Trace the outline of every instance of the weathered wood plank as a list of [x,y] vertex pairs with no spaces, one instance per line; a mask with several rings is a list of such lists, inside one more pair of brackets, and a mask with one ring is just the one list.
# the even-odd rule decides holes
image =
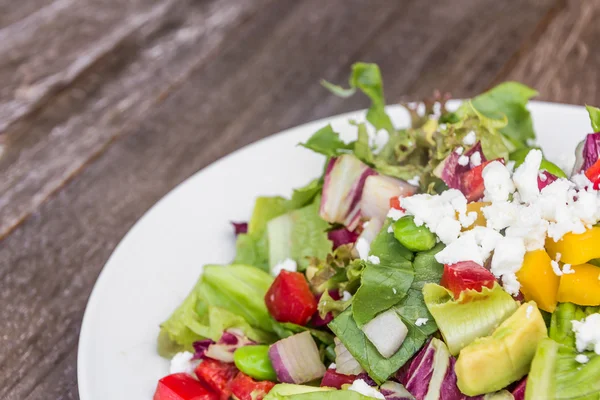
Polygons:
[[586,104],[600,105],[600,54],[597,50],[597,45],[600,41],[600,27],[597,22],[600,17],[600,0],[582,1],[569,1],[563,11],[545,25],[543,30],[538,33],[538,37],[535,43],[530,43],[526,50],[514,61],[514,67],[501,76],[501,79],[512,79],[521,81],[540,90],[540,99],[577,104]]
[[55,3],[59,4],[61,0],[21,0],[17,1],[7,0],[0,0],[0,30],[25,19],[33,14],[40,12],[47,12],[46,6],[52,8],[52,4]]
[[[0,398],[11,400],[51,398],[76,398],[74,363],[79,324],[87,298],[100,268],[125,232],[154,202],[195,171],[236,148],[284,128],[322,116],[366,105],[360,96],[344,102],[327,95],[317,82],[322,76],[339,83],[346,80],[349,65],[355,60],[377,61],[383,66],[388,99],[425,95],[438,86],[462,96],[487,87],[547,11],[548,1],[468,1],[467,6],[455,7],[456,1],[445,1],[435,8],[422,6],[418,0],[401,2],[291,0],[274,2],[260,12],[241,11],[233,24],[236,28],[223,35],[204,59],[191,57],[204,49],[204,40],[191,41],[173,50],[172,60],[187,59],[173,81],[169,68],[151,70],[160,81],[185,82],[174,91],[148,79],[127,87],[135,91],[146,85],[151,87],[130,98],[130,102],[149,101],[142,108],[135,104],[121,112],[109,103],[119,103],[119,85],[128,84],[127,77],[136,72],[142,76],[155,65],[150,56],[135,69],[131,67],[139,57],[127,58],[128,52],[151,40],[142,34],[130,43],[84,74],[64,94],[52,98],[39,116],[28,118],[10,128],[7,152],[0,165],[20,165],[23,190],[1,207],[38,195],[33,215],[0,243],[0,320],[4,321],[0,344]],[[206,8],[208,4],[190,1],[183,16],[172,10],[176,23],[150,33],[152,43],[172,44],[165,36],[176,35],[186,23],[197,25],[193,10]],[[78,128],[88,136],[104,135],[101,141],[81,141],[68,146]],[[42,179],[35,177],[49,165],[55,168]],[[44,147],[59,146],[60,151],[42,149],[39,140],[46,140]],[[35,164],[36,157],[46,154],[46,161]],[[467,68],[452,68],[454,62],[463,63]],[[100,132],[87,131],[91,126],[101,127]],[[13,156],[10,149],[19,147],[19,155]],[[73,172],[62,177],[61,167]],[[63,154],[64,161],[49,162]],[[43,179],[54,182],[48,190]],[[75,88],[84,92],[79,98]],[[480,63],[485,67],[469,68]]]
[[212,54],[224,41],[228,32],[269,1],[240,2],[235,0],[203,2],[169,0],[153,7],[147,14],[131,16],[139,21],[134,29],[127,25],[128,38],[112,34],[123,41],[117,42],[111,38],[101,40],[110,44],[98,51],[93,62],[81,77],[69,77],[68,89],[52,97],[50,103],[38,114],[14,123],[3,135],[4,151],[0,160],[0,208],[4,209],[0,216],[0,238],[35,209],[52,193],[124,131],[127,125],[141,118],[150,107],[160,101],[171,88],[180,84],[190,70],[209,60]]

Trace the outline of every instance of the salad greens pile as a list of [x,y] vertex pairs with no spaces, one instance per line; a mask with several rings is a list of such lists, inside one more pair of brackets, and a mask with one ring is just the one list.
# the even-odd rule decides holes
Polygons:
[[[229,367],[228,386],[215,388],[205,377],[210,363],[204,360],[195,372],[204,386],[224,398],[251,399],[482,399],[600,399],[600,357],[594,351],[577,349],[573,323],[600,312],[600,307],[587,307],[560,299],[547,307],[535,303],[527,290],[514,296],[503,289],[504,279],[489,273],[490,265],[441,264],[435,257],[448,245],[414,215],[405,216],[399,198],[419,193],[442,194],[451,189],[462,191],[469,201],[467,211],[484,208],[482,170],[492,159],[515,168],[528,162],[531,149],[537,149],[528,101],[538,92],[518,82],[505,82],[451,110],[446,104],[450,96],[438,93],[418,104],[403,104],[410,116],[412,126],[399,130],[386,110],[382,78],[377,64],[354,63],[347,88],[323,81],[323,86],[337,96],[348,97],[361,92],[371,100],[364,122],[351,121],[356,128],[356,139],[346,143],[330,124],[325,126],[300,145],[325,156],[323,175],[294,190],[291,197],[257,197],[246,231],[237,235],[235,260],[228,266],[207,265],[192,292],[161,326],[157,351],[164,357],[186,354],[213,362],[218,351],[243,356],[237,349],[259,344],[271,347],[256,349],[267,369],[257,376],[248,370],[248,360],[233,363],[231,355],[216,356],[221,372]],[[569,175],[544,158],[539,167],[540,187]],[[474,382],[472,376],[493,370],[489,357],[527,370],[493,371],[494,382]],[[595,163],[600,153],[600,138],[595,159],[588,144],[580,146],[586,169]],[[600,131],[600,109],[587,106],[594,131]],[[397,345],[391,356],[382,356],[381,345]],[[162,379],[154,399],[160,400],[161,385],[174,387]],[[373,138],[383,134],[388,140],[381,146]],[[262,379],[258,376],[277,376],[277,383]],[[392,323],[401,328],[389,330],[382,320]],[[375,218],[368,210],[386,210]],[[326,214],[334,204],[335,216]]]

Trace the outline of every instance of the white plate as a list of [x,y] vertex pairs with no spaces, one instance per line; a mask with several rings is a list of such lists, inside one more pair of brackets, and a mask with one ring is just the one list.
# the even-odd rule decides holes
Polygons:
[[[194,175],[162,199],[138,221],[117,247],[105,266],[93,290],[84,316],[79,345],[78,362],[79,393],[82,400],[101,400],[112,399],[151,400],[158,379],[168,373],[168,362],[157,355],[155,345],[159,325],[184,298],[197,279],[204,263],[227,263],[234,257],[234,237],[229,221],[241,221],[249,218],[255,197],[259,195],[290,195],[292,188],[303,185],[322,171],[323,157],[295,145],[305,140],[320,127],[330,123],[347,138],[351,138],[355,129],[346,123],[349,118],[362,120],[364,112],[355,112],[311,123],[291,129],[243,148],[218,161]],[[591,130],[588,115],[583,107],[535,102],[530,106],[539,140],[548,158],[563,165],[572,160],[575,144]],[[407,126],[409,116],[399,107],[390,107],[389,111],[396,126]]]

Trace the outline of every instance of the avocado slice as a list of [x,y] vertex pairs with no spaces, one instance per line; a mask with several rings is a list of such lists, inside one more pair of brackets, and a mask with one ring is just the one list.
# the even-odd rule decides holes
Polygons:
[[461,350],[455,369],[459,389],[466,395],[475,396],[497,391],[518,380],[527,374],[539,342],[547,337],[547,329],[542,316],[534,301],[522,305],[516,312],[502,323],[490,336],[478,339]]
[[264,400],[279,399],[283,396],[289,396],[308,393],[317,392],[323,392],[332,391],[336,389],[324,387],[316,387],[304,385],[289,384],[281,383],[274,386]]

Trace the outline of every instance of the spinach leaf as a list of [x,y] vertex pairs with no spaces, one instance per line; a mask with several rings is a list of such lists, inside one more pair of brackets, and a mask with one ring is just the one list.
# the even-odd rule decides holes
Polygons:
[[586,108],[589,114],[593,131],[595,132],[599,132],[600,130],[600,109],[598,108],[586,105]]
[[[358,326],[352,316],[352,306],[335,318],[329,325],[329,327],[361,365],[372,379],[381,384],[401,367],[411,357],[400,351],[387,359],[382,356]],[[409,331],[408,335],[411,335],[411,327],[409,326]]]
[[381,312],[386,311],[401,300],[407,293],[414,279],[414,271],[411,263],[412,253],[403,246],[395,239],[394,235],[387,232],[387,228],[391,223],[390,219],[372,242],[370,254],[379,257],[380,261],[378,265],[367,262],[362,274],[361,284],[353,299],[353,317],[360,327],[368,322]]

